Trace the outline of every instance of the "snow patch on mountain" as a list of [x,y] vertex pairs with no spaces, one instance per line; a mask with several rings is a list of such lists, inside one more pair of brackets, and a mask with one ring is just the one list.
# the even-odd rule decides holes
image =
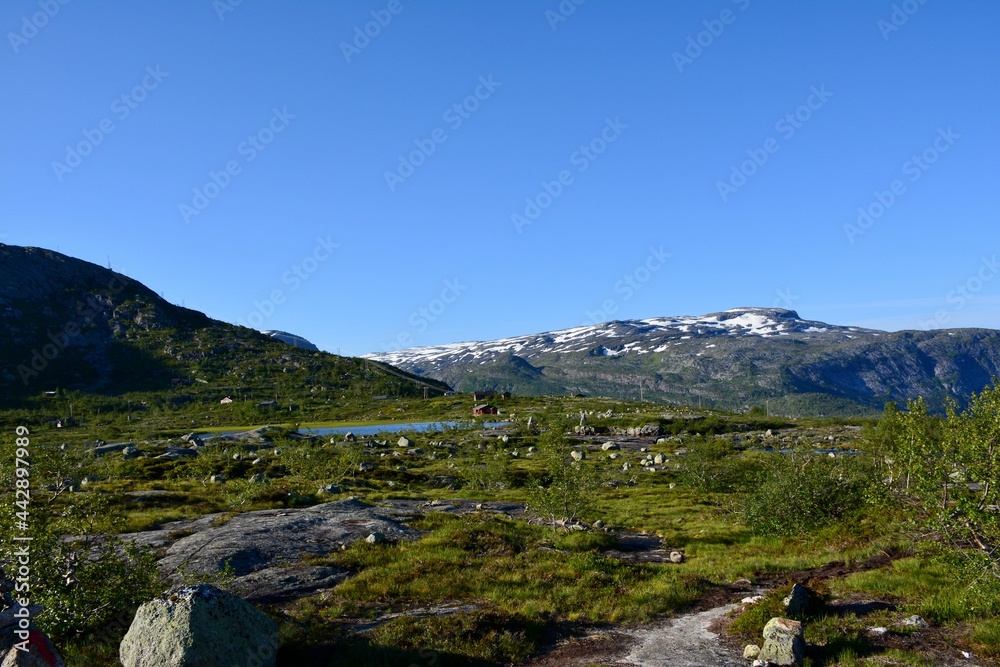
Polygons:
[[[846,338],[874,334],[872,330],[831,325],[820,322],[804,320],[794,310],[749,307],[732,309],[700,316],[680,316],[611,322],[570,328],[552,332],[481,342],[465,342],[365,355],[370,358],[405,368],[438,366],[474,362],[485,364],[504,354],[512,354],[528,358],[546,354],[586,353],[596,356],[620,356],[628,354],[664,353],[668,348],[709,340],[717,336],[740,337],[814,336],[820,334]],[[701,350],[711,349],[714,345],[702,345]],[[692,349],[691,354],[698,356],[703,355]]]

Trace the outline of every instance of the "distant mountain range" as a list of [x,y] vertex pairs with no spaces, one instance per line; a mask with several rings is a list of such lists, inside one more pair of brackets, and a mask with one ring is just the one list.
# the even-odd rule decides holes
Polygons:
[[758,405],[782,414],[875,414],[889,401],[903,402],[922,395],[934,409],[941,411],[949,398],[964,403],[970,393],[981,391],[1000,371],[1000,331],[976,329],[888,332],[804,320],[793,310],[750,307],[703,315],[619,321],[486,342],[459,343],[368,355],[418,375],[445,381],[457,390],[505,389],[524,394],[581,393],[743,410]]
[[116,396],[131,392],[164,392],[172,396],[195,392],[204,398],[232,395],[273,397],[276,392],[303,400],[331,396],[362,400],[373,395],[422,396],[426,387],[442,393],[449,387],[382,365],[321,352],[299,336],[273,331],[264,333],[214,320],[199,312],[170,304],[138,281],[100,266],[48,250],[0,244],[0,408],[26,398],[61,389]]

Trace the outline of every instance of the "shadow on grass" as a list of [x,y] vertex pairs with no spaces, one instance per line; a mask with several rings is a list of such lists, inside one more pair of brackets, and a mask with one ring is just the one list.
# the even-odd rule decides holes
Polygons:
[[282,646],[278,653],[277,667],[353,667],[457,667],[465,665],[472,667],[494,667],[495,663],[474,660],[468,656],[429,650],[420,651],[400,649],[374,645],[364,638],[355,638],[341,642],[306,646]]

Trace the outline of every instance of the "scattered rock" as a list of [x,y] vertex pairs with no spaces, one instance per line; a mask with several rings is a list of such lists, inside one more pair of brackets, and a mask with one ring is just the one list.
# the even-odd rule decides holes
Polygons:
[[182,448],[170,448],[164,453],[154,458],[160,459],[170,459],[193,458],[198,456],[198,451],[194,449]]
[[266,480],[266,476],[262,473],[256,473],[249,478],[249,481],[253,483],[264,483]]
[[805,646],[803,638],[803,628],[801,622],[782,618],[772,618],[765,626],[763,634],[765,641],[758,657],[760,661],[783,667],[802,664]]
[[592,527],[599,530],[599,529],[603,529],[605,525],[603,521],[601,520],[596,520],[592,525]]
[[100,444],[88,450],[88,453],[96,456],[100,456],[104,454],[118,451],[122,451],[133,446],[133,442],[119,442],[121,443]]
[[766,596],[762,595],[756,595],[754,596],[750,596],[743,598],[739,603],[747,606],[755,604],[765,599]]
[[877,636],[883,636],[889,633],[888,628],[879,626],[880,627],[871,627],[867,629],[868,633]]
[[130,445],[125,447],[121,450],[122,452],[123,458],[127,460],[136,458],[140,456],[140,450],[134,446]]
[[662,465],[666,462],[666,458],[661,454],[656,454],[653,459],[653,463],[656,465]]
[[620,446],[616,443],[612,441],[603,443],[601,447],[603,451],[620,450]]
[[374,532],[367,536],[365,541],[370,544],[382,543],[386,541],[385,535],[380,532]]
[[761,652],[761,647],[755,644],[750,644],[745,647],[743,655],[744,659],[749,660],[753,660],[757,659]]
[[408,438],[402,435],[397,442],[397,445],[402,448],[411,448],[414,446],[414,442]]
[[341,488],[334,484],[327,484],[322,487],[318,490],[317,495],[325,495],[323,494],[332,495],[341,493]]
[[205,442],[199,436],[194,433],[189,433],[189,434],[182,436],[181,440],[195,446],[201,447],[205,445]]
[[208,584],[172,588],[159,598],[141,605],[120,646],[119,654],[123,667],[191,667],[196,666],[250,664],[272,667],[276,664],[278,633],[276,624],[264,614],[242,599]]
[[669,558],[672,563],[679,564],[684,562],[685,558],[684,554],[678,551],[672,551],[669,556]]
[[345,441],[348,442],[356,442],[356,436],[350,431],[345,434]]
[[791,591],[790,595],[786,597],[782,601],[785,607],[787,614],[791,616],[800,616],[806,614],[809,606],[810,592],[807,588],[798,584],[794,584]]
[[581,461],[585,459],[586,455],[585,451],[579,450],[571,450],[570,454],[574,461]]
[[909,627],[926,628],[930,626],[921,616],[917,615],[913,615],[905,619],[901,623],[901,625]]
[[221,474],[214,474],[210,476],[209,481],[212,483],[224,483],[226,480],[226,475],[219,473]]

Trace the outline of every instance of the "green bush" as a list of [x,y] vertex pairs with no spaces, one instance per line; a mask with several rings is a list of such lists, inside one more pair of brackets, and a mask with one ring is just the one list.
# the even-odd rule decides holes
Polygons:
[[[51,507],[33,505],[30,527],[31,585],[30,600],[45,607],[37,620],[38,626],[58,643],[100,639],[116,643],[123,636],[137,607],[164,590],[158,575],[154,554],[129,542],[121,541],[106,534],[118,519],[113,498],[102,494],[74,494],[57,514],[50,514]],[[16,563],[15,550],[22,545],[6,542],[0,548],[0,560]],[[14,535],[11,516],[5,512],[3,531]],[[74,539],[64,539],[63,535],[71,535]]]
[[553,427],[540,438],[538,457],[545,467],[545,472],[537,481],[537,485],[529,494],[528,509],[542,517],[550,519],[554,523],[559,520],[573,521],[579,519],[592,510],[596,491],[602,486],[603,477],[592,462],[572,460],[570,453],[572,448],[561,428]]
[[679,480],[684,484],[702,491],[723,493],[747,491],[762,481],[765,472],[757,460],[743,456],[727,439],[712,439],[705,441],[697,441],[687,444],[688,453],[678,459],[680,467],[678,471]]
[[863,506],[866,491],[871,484],[870,468],[862,456],[844,456],[834,459],[810,453],[793,453],[789,454],[773,454],[768,461],[762,461],[764,475],[762,481],[748,492],[735,511],[742,515],[742,520],[753,533],[764,536],[791,536],[806,533],[834,523],[856,513]]

